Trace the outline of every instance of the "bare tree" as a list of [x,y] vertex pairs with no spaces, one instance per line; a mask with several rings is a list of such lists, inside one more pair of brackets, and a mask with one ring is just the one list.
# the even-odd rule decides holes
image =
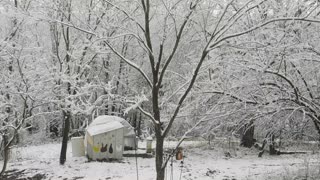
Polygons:
[[[91,104],[86,92],[84,96],[79,95],[81,83],[91,83],[93,78],[89,81],[90,68],[97,56],[104,56],[103,66],[109,66],[112,58],[121,59],[120,66],[124,66],[123,62],[139,73],[138,80],[142,83],[140,92],[135,92],[141,96],[135,106],[146,116],[151,123],[155,132],[156,142],[156,162],[157,180],[163,180],[167,163],[181,143],[193,129],[205,120],[201,119],[184,134],[170,156],[164,159],[164,141],[171,130],[181,110],[186,104],[195,87],[199,87],[196,82],[202,72],[207,72],[208,69],[204,68],[204,63],[213,60],[218,52],[229,47],[231,43],[246,41],[242,37],[256,31],[279,22],[287,22],[300,21],[319,24],[319,20],[313,18],[309,15],[314,13],[317,6],[313,6],[301,16],[286,16],[282,14],[272,17],[264,16],[260,19],[251,22],[247,25],[247,16],[255,13],[266,0],[250,0],[246,2],[240,2],[232,0],[228,3],[213,4],[212,9],[208,8],[209,1],[204,0],[180,1],[152,1],[148,0],[132,1],[103,1],[104,5],[110,8],[110,14],[104,13],[90,26],[92,13],[90,11],[87,24],[73,16],[72,6],[75,1],[70,0],[57,3],[57,17],[50,19],[53,40],[52,44],[54,59],[58,68],[55,89],[59,107],[63,111],[64,131],[61,150],[60,163],[64,165],[66,154],[72,110],[75,104],[82,105],[95,105],[99,98],[95,97]],[[293,94],[297,96],[297,91],[292,82],[281,73],[267,68],[262,71],[287,83],[286,88],[291,87]],[[242,102],[246,101],[258,104],[258,98],[239,97],[235,94],[222,91],[214,92]],[[72,44],[76,42],[85,35],[88,43],[75,53],[77,47]],[[308,112],[317,111],[314,105],[306,104],[306,100],[301,101],[299,97],[295,102],[308,108]],[[140,104],[145,100],[150,101],[152,106],[149,110]],[[203,24],[200,20],[205,13],[209,18]],[[175,84],[170,82],[173,76],[181,81]],[[101,70],[106,78],[110,75],[105,69]],[[253,72],[261,71],[261,69],[249,67]],[[122,71],[121,67],[116,70],[118,76]],[[96,81],[100,81],[100,77],[95,79]],[[107,20],[103,23],[102,17]],[[185,63],[189,66],[182,67]],[[290,94],[289,100],[293,100]],[[166,88],[171,90],[166,92]],[[79,58],[80,62],[76,62]]]
[[[232,1],[225,6],[225,10],[221,11],[221,16],[211,28],[206,29],[207,33],[207,41],[201,48],[197,63],[195,64],[193,74],[190,80],[182,92],[180,98],[178,98],[176,106],[171,116],[167,122],[164,122],[161,116],[160,90],[163,84],[163,81],[168,72],[168,68],[175,59],[175,56],[179,50],[179,47],[184,38],[189,38],[185,36],[186,28],[191,21],[193,15],[196,10],[196,8],[202,5],[200,1],[194,1],[190,2],[188,12],[184,17],[180,24],[176,20],[171,10],[176,8],[179,3],[175,4],[170,8],[168,8],[166,3],[163,3],[164,8],[166,8],[168,14],[164,18],[166,23],[168,18],[172,18],[173,26],[175,26],[174,41],[173,46],[166,47],[165,41],[166,41],[167,34],[165,33],[162,39],[155,41],[151,32],[151,23],[152,23],[155,4],[148,0],[141,0],[140,6],[142,10],[144,18],[144,23],[140,24],[138,20],[133,18],[130,14],[118,6],[109,2],[111,4],[123,13],[136,24],[143,37],[143,40],[139,35],[133,35],[139,42],[147,55],[150,67],[151,79],[146,72],[135,63],[126,57],[114,47],[110,41],[105,41],[111,50],[124,61],[132,67],[139,71],[151,89],[151,95],[150,99],[153,108],[151,113],[144,111],[141,107],[137,107],[152,121],[154,127],[156,140],[156,160],[157,180],[164,180],[164,170],[167,164],[168,159],[163,160],[163,145],[165,137],[167,136],[183,104],[195,83],[203,63],[210,52],[220,47],[222,43],[234,38],[244,35],[278,21],[290,21],[294,20],[299,21],[320,22],[315,19],[309,19],[308,16],[304,17],[287,17],[273,18],[260,22],[258,22],[251,27],[242,31],[236,31],[235,29],[243,16],[265,1],[249,1],[237,9],[232,10],[230,9],[236,3]],[[162,27],[166,33],[168,25],[165,23]],[[229,15],[229,11],[233,11],[233,15]],[[158,47],[158,54],[156,51],[155,47]],[[166,54],[165,50],[171,52]],[[203,1],[204,5],[207,2]]]

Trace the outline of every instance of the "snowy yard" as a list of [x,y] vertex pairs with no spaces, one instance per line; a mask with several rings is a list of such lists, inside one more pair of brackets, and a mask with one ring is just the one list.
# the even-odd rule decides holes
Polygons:
[[[312,0],[141,0],[137,1],[123,0],[0,0],[0,169],[0,180],[108,180],[195,180],[262,180],[266,179],[297,180],[320,180],[320,0]],[[135,149],[137,136],[144,138],[151,137],[157,141],[157,156],[133,156],[135,152],[123,156],[123,149]],[[67,143],[69,138],[86,135],[87,157],[73,157],[72,146]],[[168,151],[162,150],[172,149],[181,137],[190,140],[182,144],[184,156],[183,162],[176,160],[162,162]],[[139,142],[138,154],[146,152],[146,142]],[[106,162],[89,161],[88,158],[93,160],[114,159],[119,161]],[[224,141],[219,143],[213,142],[220,138]],[[260,158],[256,149],[261,150]],[[86,154],[78,148],[81,155]],[[78,138],[84,148],[82,139]],[[204,139],[211,142],[210,146]]]
[[[302,169],[301,178],[307,176],[305,168],[311,169],[320,165],[317,162],[319,155],[292,155],[270,156],[266,154],[261,158],[257,158],[257,153],[253,149],[245,153],[244,148],[230,153],[232,157],[225,157],[224,148],[212,146],[210,147],[203,142],[187,142],[181,145],[185,147],[184,153],[185,157],[184,162],[184,166],[181,173],[180,161],[173,161],[173,173],[169,163],[166,174],[166,179],[170,179],[179,180],[181,175],[181,179],[191,180],[194,179],[206,180],[213,179],[237,180],[242,179],[282,179],[295,173],[298,169]],[[9,164],[8,171],[14,170],[21,173],[18,178],[33,177],[38,174],[39,179],[58,179],[73,180],[77,179],[92,180],[103,180],[107,179],[118,180],[132,180],[137,178],[136,172],[136,162],[134,157],[124,157],[121,162],[88,162],[85,157],[72,157],[71,143],[69,145],[66,164],[63,166],[59,165],[60,142],[41,145],[15,148],[13,151],[13,158]],[[154,158],[137,158],[139,177],[140,180],[153,180],[155,176]],[[172,147],[176,142],[166,142],[165,147]],[[145,145],[140,143],[140,147]]]

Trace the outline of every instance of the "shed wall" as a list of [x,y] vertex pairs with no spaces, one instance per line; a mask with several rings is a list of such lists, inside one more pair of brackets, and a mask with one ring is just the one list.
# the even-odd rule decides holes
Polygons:
[[93,146],[92,148],[89,144],[91,143],[88,143],[87,150],[88,156],[93,160],[114,159],[120,159],[122,158],[123,150],[123,145],[124,141],[123,134],[123,128],[122,128],[111,131],[93,136],[92,135],[93,142]]

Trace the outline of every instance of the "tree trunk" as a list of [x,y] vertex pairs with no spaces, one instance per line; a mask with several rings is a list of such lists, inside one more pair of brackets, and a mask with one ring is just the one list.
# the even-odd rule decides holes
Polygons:
[[164,139],[161,135],[161,132],[160,134],[156,132],[156,140],[157,138],[156,145],[156,168],[157,176],[157,180],[164,180],[165,177],[164,168],[162,168],[163,160],[163,147]]
[[275,149],[275,143],[274,139],[275,141],[275,136],[273,133],[270,138],[269,150],[269,154],[272,155],[279,155],[280,154],[278,150]]
[[63,110],[64,125],[63,130],[63,135],[61,151],[60,156],[60,164],[63,165],[65,163],[66,159],[67,148],[68,142],[68,137],[70,129],[70,112]]
[[250,148],[254,145],[255,141],[254,136],[254,127],[253,123],[250,123],[246,125],[242,134],[241,141],[240,145],[244,147]]
[[8,144],[8,137],[6,134],[2,136],[3,140],[3,166],[0,173],[0,178],[3,175],[7,167],[8,162],[9,158],[9,148],[10,146]]
[[318,123],[320,119],[319,115],[318,117],[317,115],[316,118],[313,118],[311,117],[314,124],[316,130],[319,136],[318,142],[319,141],[318,145],[320,148],[320,127]]
[[142,118],[142,114],[140,111],[138,124],[137,131],[138,137],[140,137],[142,133],[141,132],[141,126]]

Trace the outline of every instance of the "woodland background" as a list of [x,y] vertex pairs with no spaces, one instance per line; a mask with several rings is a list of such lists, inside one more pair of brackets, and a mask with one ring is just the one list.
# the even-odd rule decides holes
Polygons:
[[[107,114],[124,117],[134,126],[139,136],[154,135],[157,141],[157,155],[163,151],[163,139],[184,139],[190,137],[203,137],[208,140],[214,137],[242,137],[242,145],[251,147],[254,142],[277,137],[284,141],[297,140],[318,141],[320,136],[320,75],[319,71],[320,59],[319,27],[320,3],[314,0],[252,0],[248,1],[170,0],[151,1],[147,0],[118,1],[100,0],[0,0],[0,115],[3,149],[14,144],[27,144],[48,141],[58,137],[63,137],[60,163],[64,164],[68,138],[83,133],[86,126],[95,116]],[[161,166],[166,163],[156,158],[157,162],[158,179],[161,179]]]

